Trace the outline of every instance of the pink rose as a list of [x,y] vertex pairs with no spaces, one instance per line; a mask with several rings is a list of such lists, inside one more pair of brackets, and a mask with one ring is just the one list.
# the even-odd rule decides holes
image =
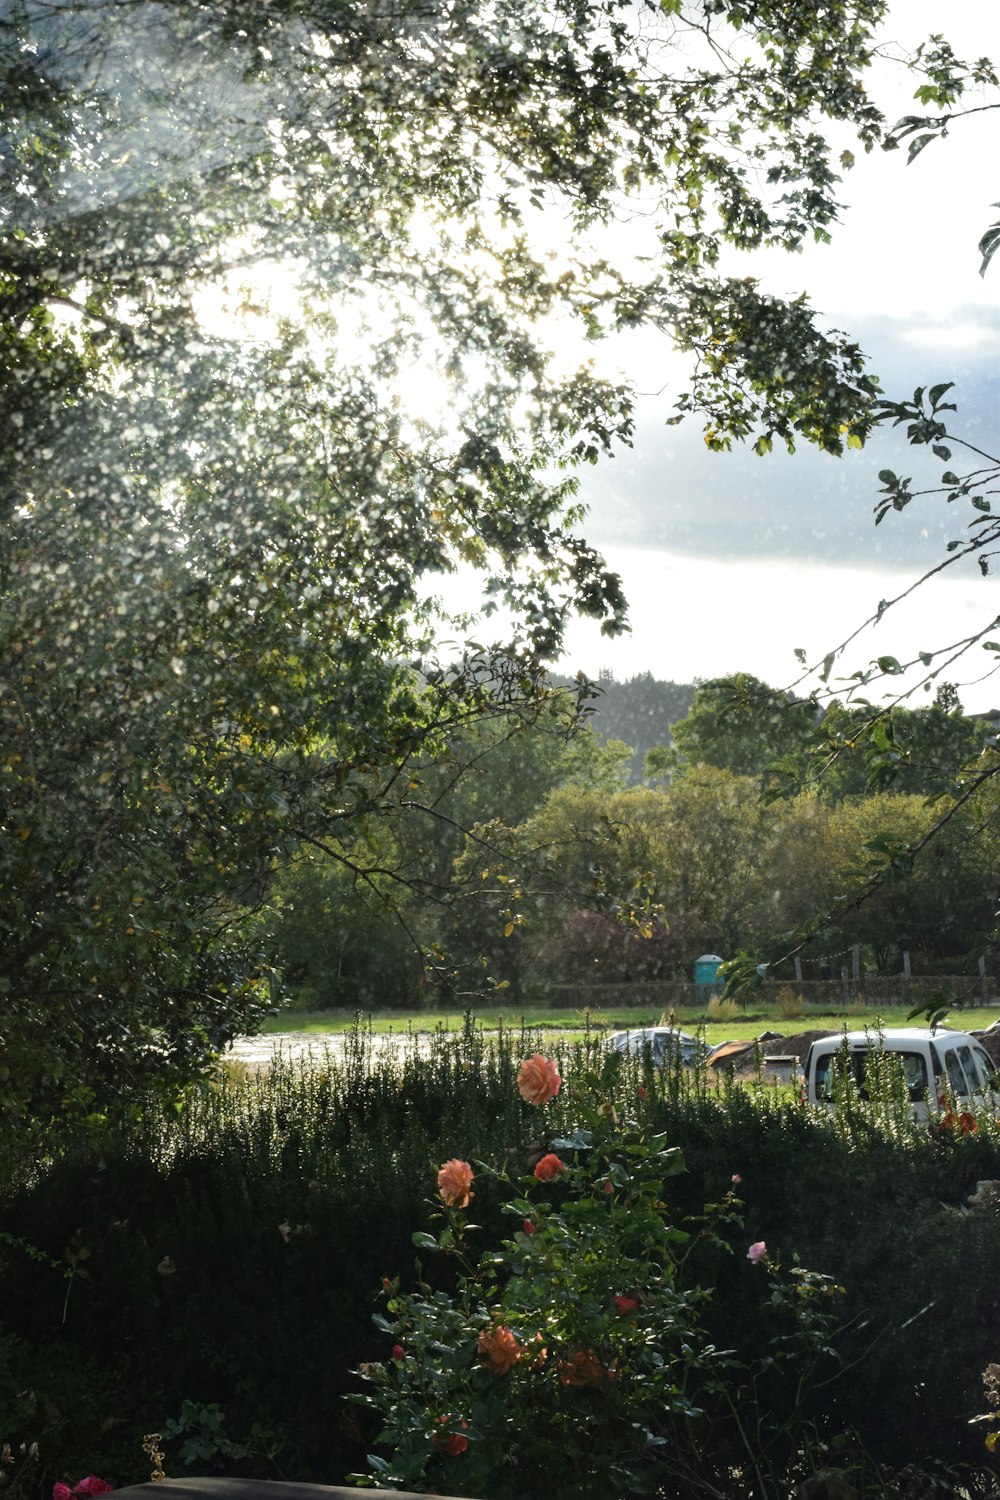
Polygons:
[[107,1493],[114,1489],[112,1485],[95,1475],[88,1475],[75,1486],[73,1493],[79,1496],[87,1496],[96,1497]]
[[533,1236],[537,1231],[537,1226],[529,1219],[524,1219],[522,1223],[522,1231],[527,1236]]
[[566,1165],[556,1154],[548,1153],[539,1160],[534,1169],[534,1177],[540,1181],[550,1181],[566,1169]]
[[738,1173],[734,1173],[731,1178],[731,1182],[735,1185],[738,1185],[742,1183],[742,1176]]
[[452,1159],[443,1164],[437,1175],[437,1182],[440,1195],[446,1205],[465,1209],[474,1195],[470,1190],[474,1175],[470,1163],[459,1159]]
[[767,1258],[767,1249],[765,1241],[760,1241],[752,1244],[749,1248],[747,1253],[747,1257],[753,1265]]
[[394,1361],[401,1361],[405,1359],[405,1351],[402,1345],[397,1343],[392,1347],[391,1356]]
[[71,1500],[72,1492],[69,1486],[62,1482],[58,1482],[53,1485],[53,1500]]
[[521,1062],[518,1078],[518,1088],[522,1098],[530,1104],[538,1106],[546,1104],[558,1094],[561,1086],[561,1078],[553,1063],[540,1053],[536,1053],[530,1058]]

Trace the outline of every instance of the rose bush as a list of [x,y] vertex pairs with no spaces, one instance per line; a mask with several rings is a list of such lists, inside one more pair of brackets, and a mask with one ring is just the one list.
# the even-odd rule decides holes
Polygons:
[[[819,1449],[808,1398],[814,1374],[837,1371],[831,1339],[839,1288],[824,1276],[794,1267],[786,1273],[760,1240],[737,1259],[743,1220],[733,1173],[721,1194],[693,1219],[676,1217],[669,1206],[669,1180],[686,1169],[680,1152],[647,1124],[643,1099],[616,1097],[619,1061],[613,1060],[574,1083],[558,1103],[561,1116],[579,1122],[552,1137],[532,1168],[537,1148],[500,1169],[478,1162],[475,1171],[504,1192],[512,1235],[477,1251],[465,1215],[473,1174],[470,1163],[452,1159],[438,1171],[440,1232],[415,1234],[417,1249],[445,1256],[455,1268],[455,1290],[441,1290],[443,1266],[430,1285],[419,1263],[415,1289],[387,1282],[385,1312],[375,1315],[392,1355],[359,1371],[368,1388],[354,1398],[377,1414],[381,1427],[367,1475],[353,1475],[355,1483],[498,1500],[601,1500],[653,1493],[786,1498]],[[710,1327],[716,1279],[727,1264],[759,1308],[760,1350],[756,1360],[719,1346]],[[556,1099],[555,1072],[538,1053],[521,1067],[517,1088],[527,1103],[545,1110]]]

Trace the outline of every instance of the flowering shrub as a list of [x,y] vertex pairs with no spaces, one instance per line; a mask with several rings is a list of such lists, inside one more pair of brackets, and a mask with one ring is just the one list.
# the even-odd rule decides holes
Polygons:
[[[615,1098],[616,1062],[602,1075],[590,1072],[569,1091],[576,1127],[509,1169],[451,1160],[438,1171],[440,1233],[414,1235],[416,1248],[450,1258],[457,1274],[454,1294],[419,1278],[415,1292],[404,1291],[398,1280],[385,1282],[386,1308],[375,1319],[386,1338],[387,1359],[361,1368],[368,1390],[354,1398],[378,1414],[382,1425],[368,1475],[353,1476],[355,1483],[503,1500],[544,1495],[547,1500],[597,1500],[656,1492],[787,1496],[789,1480],[808,1472],[810,1377],[824,1361],[835,1368],[830,1336],[838,1288],[827,1278],[796,1267],[786,1275],[761,1240],[751,1245],[742,1270],[732,1252],[743,1225],[733,1173],[724,1192],[693,1219],[671,1213],[668,1183],[685,1168],[681,1153],[648,1126],[641,1097],[628,1105]],[[707,1330],[716,1271],[726,1258],[760,1308],[761,1356],[754,1365],[719,1347]],[[465,1214],[475,1174],[491,1178],[506,1192],[511,1236],[476,1253]],[[543,1111],[563,1082],[539,1053],[522,1064],[517,1087],[526,1104]]]

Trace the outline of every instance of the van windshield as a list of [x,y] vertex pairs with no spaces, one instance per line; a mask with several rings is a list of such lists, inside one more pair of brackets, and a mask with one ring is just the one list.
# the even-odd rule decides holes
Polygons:
[[[926,1061],[921,1053],[910,1051],[898,1051],[894,1050],[889,1055],[901,1065],[903,1078],[911,1102],[919,1102],[929,1091]],[[823,1102],[835,1102],[838,1069],[843,1066],[843,1052],[838,1050],[819,1057],[816,1064],[816,1098]],[[873,1049],[857,1049],[850,1052],[849,1065],[859,1097],[868,1098],[867,1062]]]

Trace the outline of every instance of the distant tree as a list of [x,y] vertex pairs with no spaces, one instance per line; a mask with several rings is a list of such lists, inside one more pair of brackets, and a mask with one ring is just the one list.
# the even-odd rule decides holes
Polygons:
[[669,743],[673,724],[689,711],[695,695],[695,686],[656,679],[651,672],[644,672],[618,683],[612,675],[601,676],[598,681],[599,691],[586,707],[588,722],[603,739],[621,741],[630,747],[630,780],[635,784],[643,779],[648,756],[656,751],[657,746]]
[[826,709],[810,747],[809,771],[827,796],[841,798],[887,787],[903,793],[956,796],[967,777],[981,771],[990,761],[995,729],[990,720],[964,715],[954,700],[955,689],[947,685],[949,692],[930,706],[913,709],[898,705],[888,707],[861,703],[832,702]]
[[668,924],[658,917],[641,929],[591,909],[577,909],[567,914],[557,938],[549,946],[545,957],[561,980],[579,979],[589,983],[651,981],[665,977],[670,973],[673,942]]
[[[776,761],[799,763],[805,755],[819,714],[814,699],[796,699],[792,695],[774,689],[749,673],[740,673],[709,680],[699,685],[689,712],[672,726],[674,768],[678,771],[689,765],[709,766],[768,781],[768,768]],[[653,764],[657,767],[666,766],[666,758],[658,757]]]
[[274,881],[263,925],[282,989],[292,994],[299,1005],[320,1009],[335,1007],[350,1009],[413,1007],[421,1001],[422,946],[412,933],[420,915],[416,896],[396,879],[381,879],[370,849],[364,851],[368,874],[354,874],[341,859],[327,855],[302,856],[283,867]]

